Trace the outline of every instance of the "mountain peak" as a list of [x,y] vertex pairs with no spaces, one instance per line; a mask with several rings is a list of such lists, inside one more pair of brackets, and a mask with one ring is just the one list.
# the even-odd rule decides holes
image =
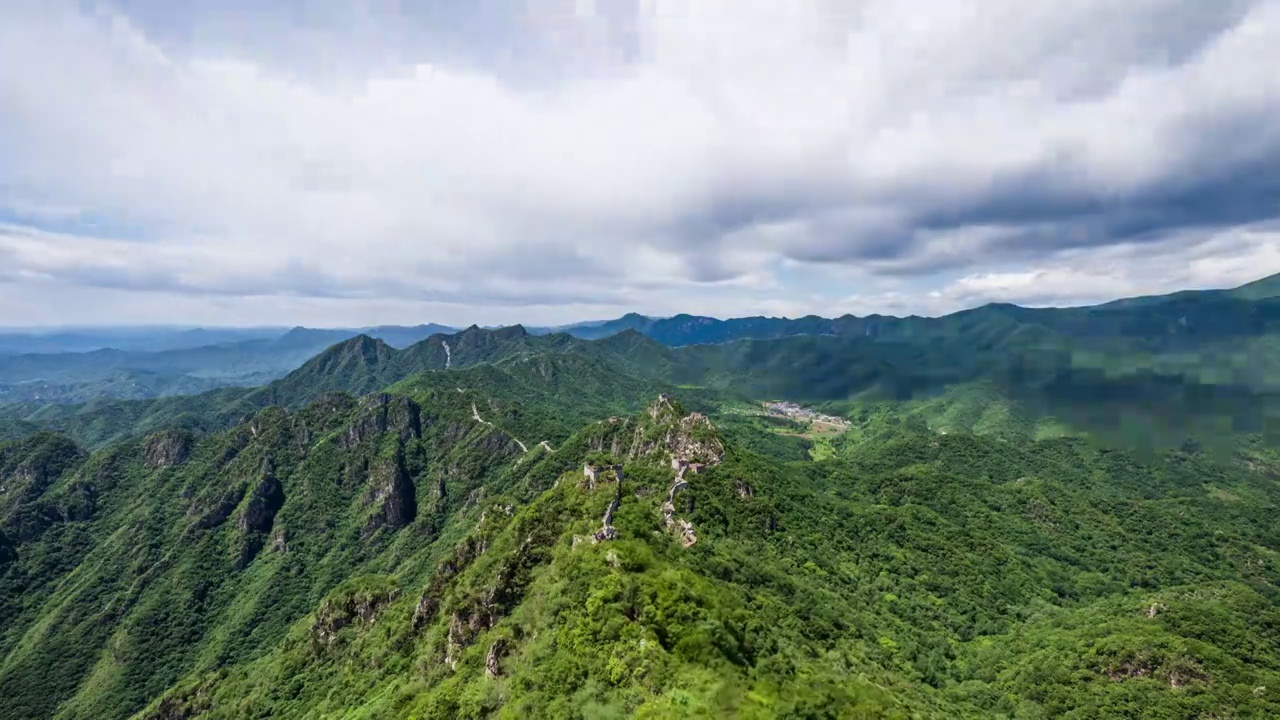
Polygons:
[[648,417],[655,422],[660,423],[680,418],[684,414],[682,409],[675,400],[665,393],[663,393],[651,404],[647,410]]
[[355,364],[367,366],[376,366],[388,361],[396,351],[383,341],[365,334],[360,334],[351,338],[332,345],[307,364],[318,363],[320,367],[349,366]]
[[524,337],[529,335],[526,329],[520,324],[499,328],[492,331],[495,336],[502,339],[508,339]]

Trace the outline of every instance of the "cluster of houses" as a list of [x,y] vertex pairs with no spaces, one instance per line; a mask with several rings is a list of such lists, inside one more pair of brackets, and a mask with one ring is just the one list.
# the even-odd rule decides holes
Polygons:
[[841,426],[849,425],[848,420],[835,416],[823,414],[791,402],[772,402],[764,404],[769,413],[802,421],[818,422]]

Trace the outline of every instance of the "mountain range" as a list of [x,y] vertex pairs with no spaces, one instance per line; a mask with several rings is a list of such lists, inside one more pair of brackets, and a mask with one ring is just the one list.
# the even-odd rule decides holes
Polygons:
[[[268,383],[164,397],[13,403],[0,408],[0,718],[311,718],[669,717],[822,718],[1277,717],[1280,702],[1280,434],[1276,355],[1278,309],[1274,278],[1233,291],[1195,292],[1060,310],[991,305],[939,318],[626,318],[567,331],[473,327],[395,343],[367,332],[338,338]],[[765,406],[786,399],[792,415]]]
[[[808,335],[899,341],[933,338],[967,332],[966,328],[1009,320],[1054,331],[1080,344],[1130,340],[1134,352],[1172,353],[1180,346],[1195,351],[1203,341],[1236,342],[1221,350],[1236,355],[1249,352],[1247,345],[1272,333],[1280,316],[1280,281],[1277,275],[1233,290],[1189,291],[1166,296],[1127,299],[1096,306],[1075,308],[1026,308],[1005,304],[992,304],[939,317],[844,316],[831,319],[812,316],[797,319],[752,317],[725,320],[682,314],[667,318],[652,318],[633,313],[614,320],[553,327],[521,328],[527,335],[569,335],[582,339],[600,339],[631,330],[673,347]],[[331,344],[363,334],[403,349],[430,337],[459,332],[453,328],[430,324],[411,327],[384,326],[355,330],[294,328],[290,330],[191,330],[158,332],[150,342],[172,348],[123,350],[108,346],[82,351],[4,353],[6,348],[81,347],[114,339],[125,346],[148,347],[144,331],[35,335],[0,335],[0,402],[77,402],[99,397],[134,399],[192,394],[221,387],[259,385],[281,377]],[[216,344],[182,345],[212,338],[224,339]],[[1259,375],[1250,368],[1238,368],[1240,373]]]

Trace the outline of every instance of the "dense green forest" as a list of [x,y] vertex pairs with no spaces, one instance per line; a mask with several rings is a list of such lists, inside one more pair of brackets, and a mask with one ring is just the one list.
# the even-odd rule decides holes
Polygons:
[[[0,718],[846,718],[1263,718],[1280,716],[1280,452],[1275,438],[1269,293],[1254,290],[1193,296],[1204,317],[1185,308],[1185,295],[1065,311],[1050,323],[1041,311],[995,306],[896,336],[803,334],[679,348],[657,341],[644,320],[602,339],[474,328],[396,349],[367,335],[340,342],[271,384],[171,398],[10,405],[0,415]],[[770,414],[761,402],[786,399],[839,418],[838,424]]]

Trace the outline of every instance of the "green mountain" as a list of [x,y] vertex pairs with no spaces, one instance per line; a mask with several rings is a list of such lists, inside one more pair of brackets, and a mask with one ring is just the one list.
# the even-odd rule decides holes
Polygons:
[[1253,282],[1232,290],[1231,295],[1248,300],[1260,300],[1280,297],[1280,273]]
[[801,318],[746,317],[726,320],[683,314],[657,320],[634,314],[613,321],[565,327],[562,332],[586,339],[595,339],[634,329],[666,345],[677,346],[728,343],[746,339],[767,340],[803,335],[857,337],[899,342],[951,336],[965,331],[967,326],[1011,318],[1021,323],[1040,325],[1081,341],[1139,341],[1150,344],[1147,348],[1194,347],[1208,340],[1245,337],[1275,332],[1280,325],[1280,302],[1261,302],[1280,297],[1280,276],[1272,276],[1233,290],[1185,291],[1162,296],[1131,298],[1094,306],[1059,308],[1026,308],[1008,304],[991,304],[939,317],[844,316],[836,318],[809,316]]
[[[416,348],[422,355],[404,357],[386,371],[403,377],[419,370],[443,368],[449,361],[437,339],[454,337],[454,343],[496,337],[503,349],[511,349],[504,332],[527,338],[534,336],[596,340],[627,332],[639,332],[671,347],[815,336],[915,344],[972,335],[985,326],[997,329],[1011,322],[1021,327],[1046,329],[1071,340],[1075,348],[1117,356],[1160,355],[1159,361],[1193,373],[1205,368],[1254,379],[1277,374],[1273,361],[1255,359],[1279,357],[1272,346],[1280,328],[1280,302],[1276,278],[1267,278],[1231,291],[1198,291],[1123,300],[1091,307],[1067,308],[1030,308],[993,304],[938,318],[868,316],[781,318],[751,317],[725,320],[684,314],[658,319],[633,313],[614,320],[527,331],[521,326],[484,330],[474,326],[460,333],[434,324],[411,327],[381,326],[361,330],[295,328],[286,332],[258,330],[117,332],[5,335],[0,339],[0,403],[77,403],[96,398],[139,399],[195,394],[220,387],[253,387],[280,378],[326,348],[360,335],[378,339],[395,348]],[[26,345],[33,349],[84,348],[115,340],[130,350],[99,346],[88,352],[21,352]],[[462,345],[459,362],[487,361],[484,348]],[[1231,363],[1202,362],[1199,353],[1230,357]],[[540,346],[530,341],[517,351],[536,351]],[[207,345],[191,345],[202,339],[216,341]]]
[[671,348],[632,329],[593,342],[562,334],[534,336],[518,326],[496,330],[469,329],[452,335],[436,335],[400,351],[365,335],[335,344],[283,378],[256,389],[229,388],[202,395],[131,402],[98,400],[76,405],[21,404],[0,408],[0,430],[43,428],[65,433],[89,448],[172,425],[202,432],[226,427],[246,414],[270,405],[298,408],[329,392],[369,393],[415,376],[489,365],[528,377],[516,394],[531,392],[542,381],[533,365],[519,361],[553,357],[576,368],[557,377],[584,378],[624,376],[653,392],[682,388],[682,393],[708,393],[718,398],[795,400],[812,404],[837,403],[840,410],[885,400],[901,402],[947,396],[958,388],[980,384],[994,403],[1014,403],[1037,418],[1128,446],[1177,447],[1189,437],[1230,450],[1241,433],[1276,435],[1280,413],[1280,355],[1268,351],[1280,343],[1278,334],[1203,340],[1203,352],[1182,344],[1154,350],[1162,331],[1134,340],[1094,342],[1028,320],[1016,309],[975,311],[950,317],[946,327],[904,339],[810,335]]
[[[25,403],[76,403],[97,398],[138,399],[194,394],[222,387],[256,387],[285,375],[327,347],[359,335],[368,335],[396,347],[406,347],[433,335],[452,330],[435,324],[412,327],[386,326],[357,330],[297,328],[264,336],[267,331],[189,331],[148,334],[103,331],[97,334],[0,335],[0,404]],[[130,351],[101,346],[84,352],[59,349],[93,341],[125,340]],[[5,344],[19,350],[25,341],[31,348],[56,348],[56,352],[4,352]],[[207,345],[183,345],[203,339],[214,340],[230,338]],[[149,349],[148,339],[162,349]]]
[[[0,412],[0,720],[8,718],[821,718],[1280,717],[1280,428],[1272,300],[1203,293],[1052,311],[993,305],[938,319],[878,319],[875,332],[817,333],[676,346],[637,326],[594,340],[515,327],[433,335],[400,349],[366,334],[338,341],[270,384],[164,398],[10,405]],[[762,405],[786,399],[789,414]]]
[[599,339],[630,330],[648,333],[659,320],[635,313],[628,313],[620,318],[608,321],[581,323],[559,328],[549,329],[538,334],[564,333],[583,339]]
[[[124,718],[311,717],[1003,717],[1208,716],[1266,717],[1280,709],[1280,619],[1276,581],[1280,488],[1264,447],[1248,464],[1221,464],[1190,451],[1144,459],[1062,438],[1033,440],[936,431],[916,422],[871,418],[826,461],[788,460],[737,441],[742,435],[664,395],[636,414],[604,416],[541,443],[536,428],[569,427],[554,404],[579,373],[574,359],[519,358],[550,384],[523,402],[512,374],[490,365],[411,378],[389,395],[325,396],[294,412],[269,407],[216,434],[160,432],[88,455],[56,435],[40,434],[0,448],[3,578],[0,582],[0,717]],[[596,402],[637,389],[621,374],[576,394]]]

